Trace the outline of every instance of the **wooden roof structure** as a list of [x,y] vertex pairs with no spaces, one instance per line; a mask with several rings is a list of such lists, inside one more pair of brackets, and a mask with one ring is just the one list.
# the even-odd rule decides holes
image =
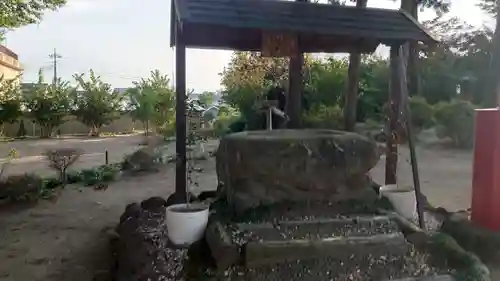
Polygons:
[[171,27],[171,46],[176,46],[174,19],[182,26],[185,46],[195,48],[226,49],[244,51],[261,51],[262,31],[274,31],[295,33],[299,36],[299,45],[302,52],[323,52],[328,53],[358,51],[364,53],[372,53],[380,43],[390,45],[394,42],[418,41],[426,43],[432,43],[438,41],[427,32],[420,24],[404,11],[384,9],[366,8],[361,9],[349,6],[277,0],[173,0]]
[[[295,126],[300,118],[301,106],[303,53],[323,52],[327,53],[346,52],[371,53],[382,43],[391,47],[390,58],[391,84],[389,97],[391,101],[389,129],[394,133],[398,127],[402,97],[406,83],[401,75],[402,55],[401,46],[407,42],[420,42],[430,46],[438,41],[417,21],[404,11],[368,8],[360,8],[338,5],[279,0],[171,0],[171,47],[175,46],[176,60],[176,191],[172,196],[172,203],[182,203],[187,201],[186,116],[186,48],[226,49],[241,51],[266,51],[266,55],[284,54],[290,57],[289,72],[288,114],[290,118],[289,124]],[[395,134],[391,134],[387,141],[386,184],[396,184],[397,144]],[[286,35],[294,38],[290,40],[275,40],[274,45],[267,42],[271,37],[280,38]],[[273,52],[281,48],[288,49],[284,51]]]

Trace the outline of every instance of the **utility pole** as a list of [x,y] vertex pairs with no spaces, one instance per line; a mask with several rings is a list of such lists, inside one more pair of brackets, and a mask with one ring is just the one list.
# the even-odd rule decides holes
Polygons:
[[48,56],[53,59],[53,84],[55,85],[57,82],[57,67],[58,59],[62,58],[62,56],[56,52],[56,48],[54,48],[53,53]]

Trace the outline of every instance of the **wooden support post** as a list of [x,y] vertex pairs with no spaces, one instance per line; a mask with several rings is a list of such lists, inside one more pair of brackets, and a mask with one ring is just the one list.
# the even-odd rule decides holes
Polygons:
[[302,107],[303,78],[302,69],[303,71],[304,56],[300,49],[300,44],[297,49],[297,53],[290,57],[289,66],[289,88],[288,95],[287,114],[290,119],[288,123],[290,128],[299,128],[300,126]]
[[[349,59],[347,87],[345,97],[345,102],[343,115],[344,117],[344,130],[354,132],[356,124],[357,114],[357,105],[358,101],[359,87],[361,60],[361,53],[356,51],[350,53]],[[361,9],[366,8],[367,0],[356,0],[356,8]]]
[[412,171],[414,188],[416,201],[419,227],[425,231],[426,224],[425,226],[424,209],[423,196],[421,192],[419,175],[417,159],[414,140],[413,129],[411,121],[411,112],[409,106],[409,92],[407,80],[405,63],[403,60],[404,57],[402,47],[399,47],[398,49],[400,56],[398,60],[398,70],[400,78],[399,89],[402,104],[403,104],[402,108],[404,116],[404,122],[399,123],[405,126],[406,131],[406,135],[410,152],[410,155]]
[[185,105],[186,97],[186,48],[182,34],[182,25],[176,20],[176,44],[175,48],[176,62],[176,158],[175,197],[186,203],[187,180],[186,175],[187,170],[186,145],[186,103]]
[[400,49],[400,45],[395,45],[391,47],[390,54],[390,83],[388,107],[389,111],[389,116],[386,147],[385,184],[397,184],[397,166],[398,158],[397,135],[399,118],[402,112],[400,84],[401,80],[399,69],[399,61],[401,58]]

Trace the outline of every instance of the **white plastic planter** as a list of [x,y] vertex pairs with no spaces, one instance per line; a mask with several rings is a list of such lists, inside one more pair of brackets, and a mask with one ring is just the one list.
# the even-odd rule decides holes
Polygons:
[[168,235],[171,242],[176,245],[184,245],[186,246],[200,240],[203,236],[208,223],[209,211],[209,207],[202,204],[176,204],[168,207],[166,211],[166,220]]
[[411,188],[401,188],[394,184],[395,185],[385,185],[380,187],[380,195],[386,197],[391,203],[394,207],[396,212],[400,215],[408,219],[414,219],[417,211],[415,191]]

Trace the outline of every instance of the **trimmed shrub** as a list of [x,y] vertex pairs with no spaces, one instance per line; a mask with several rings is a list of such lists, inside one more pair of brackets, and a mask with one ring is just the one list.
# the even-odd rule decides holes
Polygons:
[[461,100],[455,100],[448,103],[439,103],[435,106],[434,113],[434,117],[438,126],[436,129],[439,138],[450,138],[458,148],[473,148],[474,133],[475,109],[474,105],[469,102]]
[[44,185],[44,182],[42,178],[33,174],[24,174],[22,175],[13,175],[6,178],[0,181],[0,197],[7,199],[12,202],[30,202],[37,201],[40,197],[42,193]]
[[434,113],[433,108],[430,104],[429,105],[424,97],[409,97],[409,104],[412,122],[412,124],[416,130],[419,130],[429,128],[434,125],[433,114]]
[[219,137],[224,135],[228,133],[242,131],[246,128],[246,124],[242,117],[238,114],[220,114],[216,119],[213,124],[214,134]]
[[302,117],[303,122],[303,126],[307,128],[330,129],[334,129],[338,130],[343,128],[343,114],[341,109],[338,105],[332,106],[319,105],[312,108],[305,113]]

